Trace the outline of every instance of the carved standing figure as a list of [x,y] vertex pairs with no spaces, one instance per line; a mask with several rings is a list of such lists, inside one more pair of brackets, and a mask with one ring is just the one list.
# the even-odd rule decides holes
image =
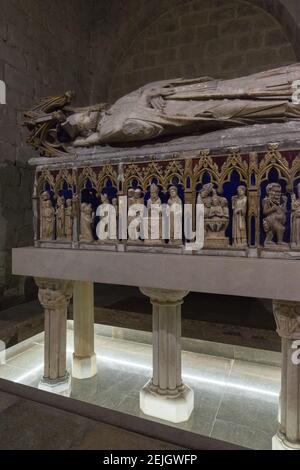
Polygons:
[[64,196],[58,196],[57,202],[56,213],[55,211],[56,217],[56,238],[59,240],[63,240],[65,237],[65,200]]
[[112,198],[112,206],[113,206],[115,210],[116,224],[116,237],[118,240],[119,236],[119,211],[118,202],[118,198]]
[[247,246],[247,236],[246,219],[248,200],[247,201],[246,188],[243,186],[239,186],[237,189],[237,195],[232,197],[233,220],[232,235],[233,241],[233,245],[237,247],[243,247]]
[[134,194],[135,190],[132,188],[131,187],[128,191],[128,207],[129,207],[133,204],[135,203]]
[[44,191],[41,196],[40,201],[40,234],[42,240],[53,240],[54,236],[55,226],[55,211],[52,204],[49,193],[46,191]]
[[[139,188],[131,190],[129,190],[128,193],[130,192],[129,204],[128,231],[129,239],[136,242],[144,238],[143,229],[142,223],[144,214],[143,212],[144,204],[143,191]],[[138,233],[139,237],[137,238]]]
[[292,237],[291,235],[292,246],[300,247],[300,182],[297,186],[297,195],[293,194],[292,197]]
[[94,218],[93,210],[92,209],[92,205],[84,202],[81,205],[80,229],[80,241],[89,243],[93,241],[94,241],[94,239],[92,231],[92,225]]
[[169,189],[169,194],[170,196],[168,200],[168,204],[170,212],[170,218],[169,216],[170,224],[169,222],[170,228],[170,236],[169,243],[177,245],[182,243],[182,218],[183,210],[182,206],[183,206],[181,198],[178,195],[178,190],[176,186],[171,186]]
[[100,240],[107,242],[116,240],[116,214],[114,206],[110,203],[108,195],[105,191],[100,197],[101,201],[101,208],[103,212],[101,212],[102,224],[101,226],[102,236],[100,231]]
[[73,224],[74,212],[73,203],[72,199],[68,199],[66,200],[65,217],[65,238],[69,241],[73,240],[72,239],[73,231]]
[[284,246],[287,244],[283,241],[285,230],[286,219],[287,201],[287,197],[284,195],[282,195],[282,191],[280,183],[272,183],[267,186],[266,190],[267,194],[263,201],[263,213],[265,217],[263,221],[263,226],[266,233],[266,238],[265,243],[265,247],[277,245],[274,241],[274,237],[278,238],[277,239],[277,244]]
[[148,216],[147,220],[148,226],[148,232],[146,242],[149,244],[162,243],[162,228],[161,205],[161,200],[159,196],[159,189],[157,185],[153,183],[150,188],[150,197],[147,202],[147,206]]
[[74,111],[66,109],[66,114],[55,112],[54,117],[69,135],[75,146],[86,146],[104,143],[144,141],[162,136],[200,132],[201,133],[222,128],[242,126],[259,123],[282,122],[300,118],[300,104],[293,102],[293,83],[300,78],[300,64],[295,64],[235,79],[220,80],[207,77],[191,79],[172,79],[150,83],[122,97],[113,106],[101,105]]

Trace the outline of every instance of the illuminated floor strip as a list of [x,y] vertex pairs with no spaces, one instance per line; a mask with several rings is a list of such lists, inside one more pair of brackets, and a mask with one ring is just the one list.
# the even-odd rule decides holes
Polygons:
[[[262,395],[279,398],[279,393],[274,391],[269,390],[253,386],[245,385],[228,381],[219,380],[207,377],[202,376],[198,374],[196,375],[185,373],[183,373],[183,378],[206,384],[209,384],[222,387],[226,387],[243,391],[255,393]],[[145,371],[151,372],[152,367],[138,362],[130,361],[118,358],[97,354],[97,358],[101,361],[107,364],[111,363],[137,369],[141,369]],[[14,381],[19,383],[23,381],[32,375],[40,371],[43,367],[43,363],[35,368],[16,378]],[[67,351],[69,354],[73,354],[73,350],[68,349]]]
[[[183,378],[195,381],[202,383],[232,388],[245,391],[262,394],[267,396],[278,397],[280,393],[256,387],[229,382],[207,378],[200,375],[195,375],[184,373],[182,373]],[[97,358],[102,361],[113,362],[119,365],[130,366],[128,367],[138,368],[150,371],[152,370],[152,367],[135,362],[112,358],[108,356],[97,355]]]
[[[244,385],[232,382],[221,380],[212,379],[198,375],[189,374],[183,373],[183,378],[206,384],[215,385],[222,387],[227,387],[248,392],[250,392],[277,398],[279,397],[279,393],[257,387],[252,387],[248,385]],[[100,361],[108,363],[113,363],[124,366],[132,368],[145,370],[150,372],[152,369],[152,367],[148,365],[122,359],[118,359],[108,356],[104,356],[97,353],[97,357]],[[32,374],[34,374],[40,370],[43,366],[43,364],[39,365],[39,366],[14,380],[14,382],[21,382]],[[68,354],[73,354],[73,350],[68,349]]]
[[21,383],[26,379],[32,375],[37,373],[38,372],[43,368],[44,364],[45,363],[43,363],[38,366],[13,380],[13,381],[17,383]]

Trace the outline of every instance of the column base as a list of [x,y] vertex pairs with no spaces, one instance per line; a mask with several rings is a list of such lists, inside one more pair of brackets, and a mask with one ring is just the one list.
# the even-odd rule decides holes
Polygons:
[[188,386],[184,385],[181,392],[175,395],[162,395],[155,392],[151,386],[151,381],[149,381],[140,392],[140,409],[144,414],[171,422],[176,423],[184,422],[188,420],[194,408],[194,392]]
[[272,450],[278,451],[287,450],[300,450],[300,443],[298,444],[296,444],[286,441],[282,435],[277,434],[273,437],[272,442]]
[[81,379],[85,379],[90,378],[96,375],[97,373],[97,358],[95,353],[92,355],[87,357],[83,357],[77,356],[73,353],[72,370],[72,375],[74,378]]
[[52,393],[54,393],[66,396],[70,396],[71,390],[71,377],[68,371],[65,376],[61,378],[57,379],[50,379],[43,377],[40,382],[38,386],[39,389],[42,390]]

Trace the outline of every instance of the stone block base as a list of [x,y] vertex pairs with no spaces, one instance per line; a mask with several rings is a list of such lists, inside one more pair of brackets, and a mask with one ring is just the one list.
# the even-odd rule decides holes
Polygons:
[[95,353],[91,356],[87,357],[80,357],[73,354],[72,369],[72,375],[74,378],[81,379],[91,378],[97,374],[97,359]]
[[38,386],[39,389],[42,390],[52,393],[60,394],[61,395],[66,396],[70,396],[71,390],[71,377],[69,373],[68,372],[64,378],[54,380],[48,379],[43,377],[40,382]]
[[285,450],[300,450],[300,443],[298,444],[296,444],[288,442],[282,437],[278,435],[275,435],[272,440],[272,450],[278,451]]
[[226,237],[223,238],[219,237],[214,237],[216,238],[210,237],[212,238],[208,237],[205,240],[205,242],[204,247],[208,249],[216,249],[229,248],[229,239]]
[[194,408],[194,392],[187,386],[185,386],[180,394],[175,396],[165,395],[161,395],[151,390],[151,381],[149,381],[140,392],[140,409],[144,414],[171,422],[176,423],[184,422],[188,420]]

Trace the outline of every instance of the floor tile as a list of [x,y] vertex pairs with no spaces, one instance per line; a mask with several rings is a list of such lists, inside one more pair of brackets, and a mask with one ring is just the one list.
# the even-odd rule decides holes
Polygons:
[[[276,433],[277,421],[278,399],[280,384],[280,368],[275,366],[217,356],[211,356],[201,353],[183,351],[182,356],[184,382],[194,390],[195,408],[189,420],[184,423],[170,425],[252,448],[263,449],[270,448],[272,436]],[[72,378],[71,397],[80,400],[160,422],[160,420],[146,416],[139,410],[139,392],[151,377],[152,361],[152,346],[148,344],[97,335],[95,337],[95,351],[97,355],[97,375],[90,379],[80,380]],[[9,359],[4,365],[0,365],[0,377],[37,387],[43,372],[43,333],[34,337],[34,341],[28,341],[13,350],[9,351]],[[67,367],[71,371],[73,344],[73,330],[68,328],[67,339]],[[82,445],[81,434],[75,435],[69,441],[70,446]],[[91,448],[97,445],[97,433],[91,432],[88,441]],[[26,440],[20,439],[21,448],[26,445]],[[3,400],[4,414],[9,408]],[[38,446],[42,446],[42,440],[34,443]],[[13,446],[13,442],[6,442],[7,447]],[[13,415],[13,420],[16,424],[17,416]]]

